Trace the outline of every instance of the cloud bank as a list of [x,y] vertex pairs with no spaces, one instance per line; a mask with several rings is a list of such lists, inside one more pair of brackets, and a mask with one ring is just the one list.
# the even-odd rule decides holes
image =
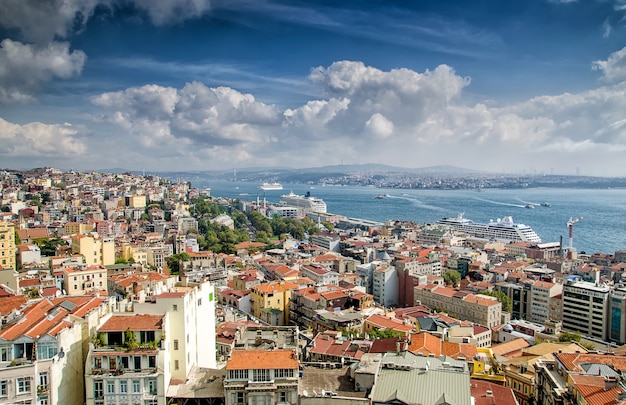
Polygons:
[[226,87],[208,87],[198,82],[189,83],[180,89],[151,85],[98,95],[91,102],[105,111],[99,119],[117,126],[144,148],[159,150],[195,161],[209,160],[211,167],[236,167],[266,164],[299,167],[339,163],[372,161],[372,156],[384,156],[386,163],[413,167],[445,161],[474,167],[486,159],[504,171],[521,169],[511,163],[526,156],[543,156],[547,167],[564,165],[572,157],[593,159],[602,155],[603,162],[620,159],[619,153],[626,148],[626,120],[622,117],[626,107],[626,82],[620,81],[623,49],[594,65],[611,84],[580,93],[538,97],[513,105],[493,107],[480,103],[468,104],[463,97],[464,89],[470,86],[470,80],[457,74],[451,67],[444,65],[420,73],[407,69],[381,70],[358,61],[338,61],[329,66],[313,68],[308,79],[318,86],[326,98],[309,101],[301,106],[283,110],[256,100],[254,96]]

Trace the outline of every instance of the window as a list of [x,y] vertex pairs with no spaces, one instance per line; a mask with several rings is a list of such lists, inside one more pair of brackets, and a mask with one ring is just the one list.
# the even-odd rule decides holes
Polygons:
[[245,393],[243,392],[236,392],[234,396],[235,396],[235,404],[245,404]]
[[202,300],[200,297],[197,301],[197,306],[201,306],[202,304]]
[[148,367],[151,368],[156,368],[156,356],[148,356]]
[[147,386],[149,393],[149,395],[157,395],[157,382],[156,378],[151,378],[147,379]]
[[7,397],[8,395],[8,381],[6,380],[1,380],[0,383],[0,398],[3,397]]
[[247,380],[248,376],[248,370],[230,370],[229,373],[229,379],[243,379]]
[[173,342],[174,348],[174,350],[179,350],[179,341],[176,339],[175,338]]
[[6,362],[12,360],[12,352],[13,350],[12,345],[2,345],[4,346],[0,346],[0,361]]
[[144,405],[158,405],[158,401],[159,400],[155,399],[144,400]]
[[92,358],[94,359],[93,368],[95,369],[101,369],[102,367],[102,357],[98,357],[100,356]]
[[48,389],[49,377],[47,372],[43,372],[39,374],[39,381],[38,385],[44,390]]
[[293,377],[293,370],[291,369],[277,369],[273,371],[276,378],[289,378]]
[[37,345],[37,359],[50,359],[56,355],[58,351],[57,342],[39,342]]
[[23,393],[27,393],[31,391],[31,378],[29,377],[21,377],[16,379],[16,384],[17,388],[16,392],[19,394]]
[[174,368],[175,370],[179,370],[179,360],[175,360],[174,364]]
[[178,309],[178,308],[177,304],[173,304],[172,309],[173,311],[177,311]]
[[282,391],[278,393],[278,402],[280,403],[284,403],[288,402],[287,397],[287,392],[283,391]]
[[107,390],[106,388],[107,395],[108,394],[114,394],[115,392],[115,381],[111,380],[107,380],[106,383]]
[[103,381],[101,380],[95,380],[94,383],[94,398],[96,399],[103,398],[104,394],[103,389]]
[[45,398],[39,398],[38,405],[49,405],[49,401],[47,397],[43,397]]
[[253,381],[257,382],[266,381],[270,381],[269,370],[267,369],[254,369],[253,372]]
[[120,380],[119,383],[119,391],[121,394],[125,394],[128,392],[127,381],[125,380]]
[[140,380],[133,380],[132,383],[132,392],[135,393],[140,393]]

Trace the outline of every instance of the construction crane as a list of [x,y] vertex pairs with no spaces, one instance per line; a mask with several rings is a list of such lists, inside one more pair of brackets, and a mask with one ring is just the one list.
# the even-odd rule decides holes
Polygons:
[[574,224],[582,220],[583,218],[584,217],[579,217],[575,219],[574,220],[571,216],[568,222],[567,221],[567,225],[569,232],[569,256],[573,250],[573,228]]

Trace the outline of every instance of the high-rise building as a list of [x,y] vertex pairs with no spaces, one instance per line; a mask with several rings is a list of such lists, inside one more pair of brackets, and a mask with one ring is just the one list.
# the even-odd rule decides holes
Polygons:
[[563,287],[563,329],[578,332],[582,335],[607,341],[608,335],[609,299],[610,288],[602,284],[583,281],[581,277],[577,275],[572,275],[567,277]]

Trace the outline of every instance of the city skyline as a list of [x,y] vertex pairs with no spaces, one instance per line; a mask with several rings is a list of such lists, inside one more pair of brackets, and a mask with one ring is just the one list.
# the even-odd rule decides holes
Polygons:
[[92,0],[83,2],[6,0],[0,8],[0,167],[22,169],[43,166],[82,170],[120,168],[136,170],[209,170],[252,167],[311,167],[340,164],[380,163],[410,168],[448,165],[495,172],[575,174],[598,176],[625,176],[626,170],[622,157],[626,147],[626,0],[595,1],[537,0],[508,5],[492,0],[469,5],[465,2],[401,2],[367,1],[337,5],[333,2],[185,0],[151,1]]

